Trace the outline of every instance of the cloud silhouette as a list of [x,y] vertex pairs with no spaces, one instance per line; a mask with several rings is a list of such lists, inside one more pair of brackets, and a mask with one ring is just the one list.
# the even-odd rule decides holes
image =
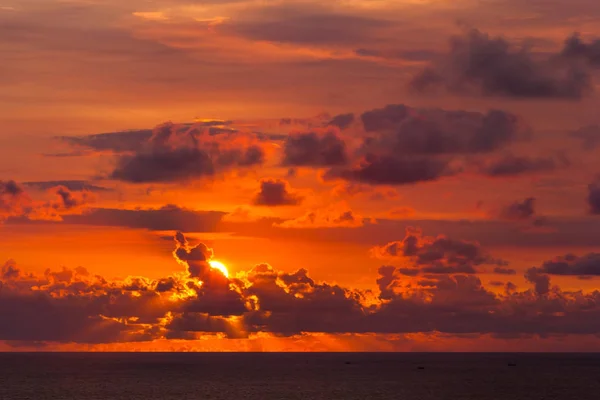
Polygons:
[[567,38],[563,50],[542,59],[528,47],[515,47],[504,37],[493,37],[476,29],[470,29],[462,35],[453,36],[450,41],[450,49],[446,55],[418,73],[409,84],[412,89],[423,93],[441,87],[452,93],[519,98],[549,98],[580,99],[591,92],[593,88],[590,69],[600,66],[598,60],[597,41],[587,45],[576,35]]
[[253,200],[253,205],[274,207],[279,206],[290,206],[299,205],[304,199],[298,194],[291,191],[288,182],[278,179],[267,179],[260,180],[260,188]]
[[422,269],[431,266],[483,265],[498,263],[476,244],[448,239],[444,237],[428,238],[413,228],[402,241],[383,246],[378,250],[394,257],[402,257],[422,271],[417,275],[406,274],[402,267],[382,266],[374,278],[378,291],[374,299],[369,292],[316,281],[305,268],[290,272],[279,271],[267,264],[260,264],[229,279],[220,270],[209,267],[214,251],[202,243],[191,244],[181,232],[175,235],[173,257],[183,268],[169,276],[154,279],[138,276],[109,280],[79,267],[75,269],[46,270],[43,274],[25,272],[12,260],[0,267],[0,318],[6,323],[0,324],[0,340],[26,342],[112,343],[166,339],[197,339],[199,335],[222,334],[228,338],[243,338],[260,332],[286,336],[309,332],[330,333],[392,333],[437,332],[450,334],[503,335],[538,334],[592,334],[599,329],[600,293],[565,292],[551,285],[550,274],[590,273],[589,266],[598,260],[597,254],[580,257],[569,255],[527,270],[524,276],[533,288],[520,291],[513,283],[507,283],[503,294],[494,293],[486,288],[476,274],[465,274],[459,267],[449,274],[426,272]]
[[248,168],[262,164],[265,157],[263,150],[258,144],[245,144],[241,139],[241,134],[235,132],[224,134],[211,134],[210,129],[202,125],[178,125],[167,123],[157,127],[145,144],[131,155],[127,154],[119,156],[116,167],[111,173],[110,178],[134,183],[173,182],[214,177],[217,173],[234,168]]

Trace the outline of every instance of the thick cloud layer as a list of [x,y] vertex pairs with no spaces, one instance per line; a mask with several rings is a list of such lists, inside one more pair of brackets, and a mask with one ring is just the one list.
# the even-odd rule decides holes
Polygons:
[[[452,334],[589,334],[599,330],[600,293],[565,292],[551,285],[549,274],[573,271],[593,274],[589,266],[599,258],[596,254],[579,258],[570,255],[528,270],[524,276],[533,287],[519,292],[514,284],[507,282],[504,294],[496,294],[485,288],[479,277],[452,266],[499,264],[476,244],[441,237],[425,238],[416,230],[410,230],[404,240],[381,247],[379,251],[387,255],[403,258],[409,267],[382,266],[378,271],[376,299],[370,293],[314,281],[304,268],[292,273],[279,271],[264,263],[234,277],[227,277],[221,270],[210,267],[214,251],[202,243],[191,244],[182,233],[175,234],[174,258],[185,268],[169,276],[154,280],[142,276],[110,281],[81,268],[47,271],[43,274],[26,273],[13,261],[6,262],[0,270],[0,319],[0,340],[27,342],[46,342],[105,343],[162,339],[194,339],[207,334],[222,334],[230,338],[243,338],[253,333],[267,332],[279,335],[293,335],[305,332],[338,333],[386,333],[437,332]],[[418,277],[407,276],[406,268],[421,270]],[[424,272],[430,266],[444,266],[448,270]]]
[[502,37],[494,37],[473,28],[461,36],[452,37],[449,51],[442,59],[432,64],[414,77],[410,86],[417,91],[426,91],[433,88],[442,87],[451,92],[461,94],[477,94],[485,96],[496,96],[520,98],[555,98],[580,99],[593,90],[590,68],[598,67],[598,43],[585,44],[577,35],[567,39],[562,52],[541,58],[529,48],[513,46],[508,40]]

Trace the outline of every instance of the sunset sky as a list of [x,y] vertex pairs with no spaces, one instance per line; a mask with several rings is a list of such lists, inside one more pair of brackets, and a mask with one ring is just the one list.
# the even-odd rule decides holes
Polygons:
[[247,351],[600,351],[600,3],[596,0],[101,0],[0,0],[0,351],[44,350]]

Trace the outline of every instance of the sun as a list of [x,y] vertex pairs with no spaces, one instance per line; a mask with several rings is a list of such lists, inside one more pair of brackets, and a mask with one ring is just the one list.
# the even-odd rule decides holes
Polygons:
[[229,277],[229,273],[226,266],[222,263],[219,261],[215,260],[211,260],[210,262],[209,260],[210,267],[214,269],[218,269],[224,276],[228,278]]

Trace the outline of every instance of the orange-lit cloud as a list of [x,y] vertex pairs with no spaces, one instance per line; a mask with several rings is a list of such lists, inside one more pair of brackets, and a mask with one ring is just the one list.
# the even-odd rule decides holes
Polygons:
[[0,76],[0,274],[0,349],[134,350],[366,350],[549,349],[598,349],[598,254],[600,239],[599,127],[597,85],[600,9],[597,1],[542,2],[525,0],[457,1],[288,0],[273,2],[247,0],[195,2],[191,0],[113,1],[5,0],[0,9],[0,47],[4,56]]

